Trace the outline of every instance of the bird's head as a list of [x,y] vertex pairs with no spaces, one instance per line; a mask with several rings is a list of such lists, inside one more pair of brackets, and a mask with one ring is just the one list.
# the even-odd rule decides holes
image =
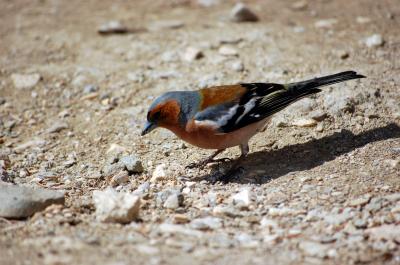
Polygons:
[[173,126],[178,126],[180,121],[181,113],[181,98],[178,92],[169,92],[162,95],[155,100],[151,105],[147,113],[147,121],[145,125],[141,134],[142,136],[150,132],[158,127],[162,127],[167,128]]

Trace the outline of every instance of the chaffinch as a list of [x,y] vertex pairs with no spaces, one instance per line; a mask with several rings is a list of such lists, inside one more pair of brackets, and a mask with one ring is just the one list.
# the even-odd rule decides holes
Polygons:
[[267,83],[247,83],[235,85],[216,86],[195,91],[179,91],[167,92],[156,99],[151,105],[147,114],[147,122],[142,132],[142,136],[161,126],[171,131],[184,141],[201,148],[217,150],[213,155],[193,166],[203,166],[211,162],[215,162],[214,157],[229,147],[240,146],[241,155],[238,161],[249,153],[249,139],[263,128],[273,114],[283,109],[292,103],[306,96],[320,92],[319,87],[354,79],[366,77],[353,71],[347,71],[336,74],[294,83],[285,84]]

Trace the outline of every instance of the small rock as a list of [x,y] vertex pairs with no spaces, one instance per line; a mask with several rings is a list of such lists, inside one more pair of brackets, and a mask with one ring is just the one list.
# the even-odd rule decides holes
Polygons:
[[374,48],[378,47],[383,46],[384,42],[383,38],[382,37],[380,34],[374,34],[371,36],[366,38],[365,41],[365,45],[370,48]]
[[291,7],[294,10],[298,10],[298,11],[307,9],[308,5],[307,1],[301,0],[299,1],[297,1],[292,4]]
[[185,215],[181,214],[176,214],[175,216],[174,214],[173,221],[176,224],[182,224],[187,223],[191,220]]
[[394,169],[400,169],[400,159],[388,159],[384,161],[385,163]]
[[361,229],[366,228],[368,224],[367,221],[368,220],[362,219],[356,219],[354,222],[354,226],[357,228]]
[[198,5],[205,7],[210,7],[216,5],[217,5],[221,2],[218,0],[197,0]]
[[278,223],[272,219],[266,218],[268,217],[263,217],[261,220],[260,224],[262,228],[274,229],[278,227]]
[[369,194],[367,194],[363,196],[352,200],[349,202],[349,206],[354,207],[360,206],[364,206],[364,205],[368,204],[372,196]]
[[238,216],[238,214],[236,210],[232,207],[228,206],[217,205],[219,206],[214,207],[213,212],[214,215],[219,216],[223,216],[234,217]]
[[166,168],[166,164],[163,163],[163,164],[158,165],[153,172],[152,177],[150,181],[151,182],[153,183],[156,182],[163,180],[167,177]]
[[192,220],[190,224],[192,228],[200,230],[213,230],[218,229],[222,227],[222,221],[220,218],[212,217],[203,217],[205,218],[200,218]]
[[325,19],[323,20],[319,20],[315,22],[315,27],[318,28],[332,28],[337,22],[337,20],[335,19]]
[[125,170],[126,168],[124,164],[120,163],[113,163],[115,164],[106,165],[102,170],[103,176],[107,178],[114,176],[120,172]]
[[317,125],[317,122],[313,119],[302,118],[295,120],[292,124],[293,126],[302,127],[313,127]]
[[18,89],[25,89],[32,88],[37,85],[37,84],[41,79],[42,78],[40,74],[34,73],[36,74],[12,74],[11,76],[12,82],[13,80],[14,86]]
[[319,110],[315,110],[311,112],[308,116],[312,119],[319,122],[324,120],[327,116],[327,113],[323,112],[325,111]]
[[226,45],[222,46],[221,46],[218,51],[221,55],[228,56],[236,56],[238,55],[238,51],[234,48],[230,46],[224,46]]
[[233,202],[235,204],[243,208],[247,208],[249,207],[251,202],[250,193],[248,189],[245,189],[232,196]]
[[237,235],[236,234],[235,238],[239,243],[240,246],[244,248],[257,248],[260,244],[261,243],[257,240],[256,240],[251,236],[245,233],[241,233]]
[[371,22],[371,19],[367,17],[358,16],[357,18],[356,16],[356,22],[360,24],[366,24]]
[[59,204],[63,205],[65,201],[65,194],[62,192],[39,188],[34,188],[26,186],[20,186],[5,184],[0,184],[0,217],[11,218],[24,218],[32,216],[35,213],[43,210],[50,205],[55,204]]
[[173,29],[178,29],[183,27],[184,25],[185,24],[181,21],[177,20],[165,20],[163,21],[157,21],[149,25],[149,29],[154,31],[154,30]]
[[45,131],[48,133],[57,133],[63,130],[68,128],[68,124],[66,122],[62,121],[58,121],[54,122],[52,126],[51,126]]
[[168,197],[163,206],[164,206],[164,208],[172,209],[176,209],[180,206],[180,202],[179,195],[175,193],[173,193]]
[[233,8],[230,15],[230,19],[234,22],[255,22],[259,20],[259,19],[256,14],[252,11],[245,5],[242,3],[237,3]]
[[365,232],[370,235],[370,237],[376,240],[392,240],[398,243],[400,243],[400,225],[398,224],[393,224],[389,225],[384,225],[367,229]]
[[308,256],[320,258],[324,258],[328,257],[328,252],[330,247],[328,245],[322,244],[316,242],[308,241],[301,241],[299,245],[299,248]]
[[161,233],[172,234],[179,234],[185,236],[193,237],[197,238],[201,238],[203,233],[199,231],[191,229],[186,228],[181,225],[162,223],[164,224],[160,224],[158,229]]
[[34,147],[41,147],[45,146],[47,142],[45,140],[41,139],[35,139],[26,142],[15,147],[15,149],[14,149],[16,153],[19,153],[29,148]]
[[244,69],[244,64],[240,61],[234,61],[231,65],[232,70],[239,72],[242,72]]
[[98,87],[92,84],[89,84],[85,86],[83,90],[83,93],[86,94],[92,93],[97,91],[98,89]]
[[113,188],[109,188],[103,191],[93,191],[93,199],[96,209],[96,218],[101,221],[104,222],[129,223],[138,217],[139,212],[140,208],[140,198],[136,196],[129,193],[119,193],[112,189]]
[[123,34],[128,32],[128,29],[119,21],[110,21],[102,25],[98,28],[98,33],[102,35],[119,34]]
[[[159,254],[159,249],[153,246],[146,245],[140,244],[141,245],[136,245],[136,247],[135,247],[138,252],[145,255],[153,256]],[[115,265],[119,265],[120,263],[116,263]],[[126,263],[122,263],[121,264],[125,264]],[[114,264],[113,262],[112,264]]]
[[123,170],[124,171],[121,171],[112,177],[110,184],[113,186],[119,186],[117,185],[123,184],[129,182],[129,175],[127,171]]
[[144,170],[141,160],[140,160],[136,157],[133,155],[129,155],[131,156],[124,156],[119,159],[119,162],[123,164],[129,172],[130,173],[142,173]]
[[204,55],[200,49],[193,47],[188,47],[184,53],[182,57],[183,59],[184,60],[188,62],[192,62],[203,57]]

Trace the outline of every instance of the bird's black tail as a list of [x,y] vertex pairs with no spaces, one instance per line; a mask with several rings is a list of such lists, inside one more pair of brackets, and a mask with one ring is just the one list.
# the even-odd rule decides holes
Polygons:
[[287,89],[295,94],[299,93],[300,94],[311,94],[316,93],[320,91],[320,90],[316,88],[320,87],[325,86],[341,82],[354,79],[365,78],[365,76],[358,74],[354,71],[347,71],[331,75],[299,82],[287,84]]

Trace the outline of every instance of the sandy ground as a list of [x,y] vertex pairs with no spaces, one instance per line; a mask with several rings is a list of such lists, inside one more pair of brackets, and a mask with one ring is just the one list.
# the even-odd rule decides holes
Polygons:
[[[400,258],[400,126],[400,6],[396,0],[372,1],[317,0],[299,1],[245,1],[261,20],[254,23],[232,23],[228,18],[235,1],[208,1],[216,4],[206,7],[194,1],[61,1],[57,0],[17,1],[0,0],[0,136],[1,152],[10,158],[11,164],[7,170],[13,182],[66,191],[67,199],[65,206],[51,207],[27,220],[0,220],[0,264],[327,264],[400,264]],[[367,79],[352,81],[325,88],[323,92],[295,104],[276,115],[266,130],[252,139],[250,155],[243,164],[244,170],[227,184],[213,181],[229,163],[216,164],[201,170],[187,170],[185,166],[208,155],[210,151],[185,145],[170,132],[161,129],[144,137],[139,136],[149,105],[156,96],[170,90],[191,90],[213,85],[247,82],[291,82],[351,69],[366,75]],[[110,147],[141,159],[145,169],[143,173],[129,175],[129,181],[115,187],[121,192],[133,192],[144,183],[149,183],[149,190],[143,195],[140,219],[127,225],[102,223],[96,220],[91,199],[92,192],[110,186],[110,176],[104,173],[111,157]],[[97,33],[98,26],[117,19],[132,30],[129,34],[104,36]],[[161,195],[169,189],[178,189],[185,200],[177,209],[165,209]],[[15,88],[12,74],[40,74],[41,80],[31,88]],[[244,189],[250,191],[251,203],[245,209],[233,204],[231,196]],[[193,220],[212,216],[220,225],[200,230],[193,226]],[[158,164],[164,164],[168,177],[160,182],[150,183],[152,173]],[[186,62],[184,54],[189,47],[198,48],[204,57]],[[184,215],[190,223],[175,225],[173,231],[166,231],[163,225],[174,223],[177,214]],[[378,33],[384,40],[371,48],[367,46],[366,39]],[[240,155],[236,147],[220,155],[232,158]],[[238,52],[232,55],[220,54],[224,45]],[[316,123],[304,128],[299,122],[312,119]],[[61,124],[66,125],[52,133],[48,129]]]

